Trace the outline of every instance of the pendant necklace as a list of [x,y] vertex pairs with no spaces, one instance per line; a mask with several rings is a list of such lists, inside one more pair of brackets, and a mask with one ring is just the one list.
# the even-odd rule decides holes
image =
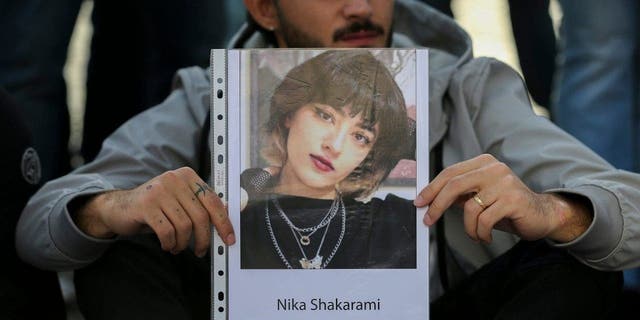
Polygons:
[[277,211],[280,216],[294,232],[298,234],[297,239],[299,239],[300,244],[304,246],[308,246],[311,242],[311,236],[318,230],[328,225],[338,212],[339,206],[341,199],[341,197],[338,192],[337,195],[326,214],[317,225],[311,227],[303,228],[296,226],[288,217],[284,212],[280,205],[278,201],[275,197],[271,199]]
[[[308,228],[300,228],[294,225],[288,218],[274,197],[270,199],[274,204],[279,214],[287,224],[296,240],[296,243],[303,257],[299,262],[302,269],[324,269],[330,262],[340,246],[346,230],[346,210],[340,194],[338,193],[328,212],[318,225]],[[320,255],[330,224],[338,211],[341,211],[342,219],[341,232],[335,246],[327,259],[323,261],[323,256]],[[278,255],[288,269],[294,269],[284,255],[276,238],[271,222],[269,211],[269,201],[267,201],[265,208],[265,218],[269,234],[275,249]],[[309,260],[303,247],[309,245],[310,241],[309,237],[318,230],[324,227],[325,229],[317,250],[314,257]],[[301,233],[309,231],[305,239]]]

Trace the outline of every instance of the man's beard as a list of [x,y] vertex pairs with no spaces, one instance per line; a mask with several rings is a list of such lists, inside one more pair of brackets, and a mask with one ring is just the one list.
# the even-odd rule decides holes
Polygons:
[[[291,24],[279,8],[276,8],[280,24],[280,30],[285,44],[290,48],[321,48],[325,46],[320,39],[317,39],[310,35],[300,30]],[[380,34],[384,34],[384,29],[379,25],[375,24],[368,19],[365,20],[357,21],[351,23],[345,27],[335,31],[332,37],[333,41],[337,42],[343,35],[359,31],[372,31]],[[389,47],[391,43],[391,36],[393,28],[392,26],[385,42],[385,46]]]
[[291,24],[289,22],[282,12],[280,8],[276,6],[276,10],[280,24],[280,31],[282,32],[282,36],[285,43],[289,48],[319,48],[324,47],[321,40],[313,38],[313,37],[301,31],[297,28]]

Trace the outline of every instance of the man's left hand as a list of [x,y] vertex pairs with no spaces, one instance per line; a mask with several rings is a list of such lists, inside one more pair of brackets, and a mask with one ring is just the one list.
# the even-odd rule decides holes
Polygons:
[[488,154],[484,154],[475,158],[455,164],[445,169],[424,188],[414,202],[417,207],[429,206],[423,220],[426,225],[431,226],[441,217],[445,210],[455,203],[462,205],[464,209],[464,224],[466,233],[475,241],[492,242],[491,232],[493,228],[513,233],[526,240],[534,240],[546,238],[559,242],[569,242],[584,233],[591,223],[593,214],[586,198],[550,193],[536,193],[529,189],[513,172],[509,167]]

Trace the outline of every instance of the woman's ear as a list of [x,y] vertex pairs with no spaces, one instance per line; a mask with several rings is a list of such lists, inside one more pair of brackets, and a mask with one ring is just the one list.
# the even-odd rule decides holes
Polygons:
[[276,7],[275,0],[244,0],[244,3],[249,13],[258,24],[262,27],[270,31],[273,31],[279,27],[279,21]]

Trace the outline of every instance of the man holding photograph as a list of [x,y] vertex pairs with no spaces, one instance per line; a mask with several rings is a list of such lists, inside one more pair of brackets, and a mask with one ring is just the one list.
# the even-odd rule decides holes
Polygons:
[[[603,318],[611,312],[621,285],[620,273],[613,271],[640,265],[640,175],[617,170],[551,123],[533,114],[523,82],[513,70],[496,60],[472,57],[470,38],[454,21],[412,0],[244,0],[252,19],[236,35],[229,47],[242,48],[286,47],[430,47],[429,129],[432,164],[441,161],[444,169],[432,168],[432,182],[422,190],[414,203],[417,207],[430,206],[423,220],[428,227],[446,219],[446,225],[433,232],[440,235],[438,250],[431,250],[438,266],[431,269],[432,317],[520,318],[534,314],[539,318]],[[80,308],[89,319],[180,319],[209,317],[209,259],[202,259],[209,245],[209,225],[213,224],[230,246],[236,241],[223,204],[199,176],[208,150],[202,136],[209,107],[209,81],[206,70],[192,68],[178,71],[175,90],[162,104],[133,118],[106,140],[97,159],[66,176],[48,183],[31,199],[20,220],[16,244],[23,259],[39,267],[60,270],[82,268],[75,273]],[[193,238],[193,250],[184,250]]]

